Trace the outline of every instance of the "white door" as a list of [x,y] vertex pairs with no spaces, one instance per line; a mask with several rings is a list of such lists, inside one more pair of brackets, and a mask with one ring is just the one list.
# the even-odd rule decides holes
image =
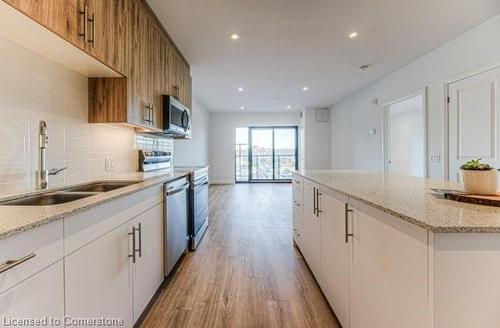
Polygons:
[[102,317],[123,319],[123,325],[118,324],[111,327],[133,327],[133,317],[132,260],[128,257],[132,250],[131,238],[129,234],[132,230],[130,223],[125,223],[68,256],[65,260],[65,287],[66,315],[76,318],[97,318]]
[[456,182],[460,166],[471,159],[481,158],[485,162],[495,167],[500,168],[498,135],[497,130],[499,125],[498,104],[497,98],[499,93],[500,67],[453,83],[448,85],[449,99],[449,150],[448,169],[449,179]]
[[320,283],[323,291],[327,299],[341,324],[345,328],[349,328],[349,245],[346,241],[345,218],[345,203],[344,203],[326,194],[321,196],[323,206],[323,210],[321,224],[321,279]]
[[138,228],[140,223],[140,232],[136,229],[136,248],[140,249],[140,257],[138,253],[134,266],[134,321],[136,321],[142,313],[163,281],[164,276],[163,255],[163,211],[164,203],[161,203],[136,217],[133,221],[133,225]]
[[385,131],[385,168],[386,172],[412,176],[422,177],[426,176],[426,123],[425,107],[426,101],[424,91],[417,94],[386,104],[385,109],[386,126]]
[[318,280],[320,273],[320,234],[321,236],[320,218],[315,209],[317,208],[316,195],[316,191],[317,185],[314,184],[304,179],[304,224],[303,247],[302,252],[307,263],[314,275]]
[[350,262],[350,328],[427,328],[428,298],[428,266],[427,231],[421,228],[385,214],[377,214],[377,218],[371,216],[354,209],[352,217],[352,230]]
[[[12,288],[0,294],[0,319],[2,322],[1,326],[16,326],[9,320],[12,318],[29,318],[38,319],[47,318],[46,326],[51,327],[61,327],[64,319],[64,296],[63,261],[60,260]],[[57,321],[49,321],[52,320],[60,320],[59,325]]]

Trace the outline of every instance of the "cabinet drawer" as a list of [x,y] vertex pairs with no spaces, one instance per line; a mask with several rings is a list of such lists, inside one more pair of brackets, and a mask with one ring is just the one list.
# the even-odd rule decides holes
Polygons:
[[163,201],[163,186],[160,184],[150,188],[140,191],[132,195],[118,199],[73,216],[64,219],[64,235],[65,255],[70,254],[94,240],[135,217],[145,211]]
[[62,220],[18,234],[12,237],[0,240],[0,267],[8,261],[19,261],[19,264],[12,266],[0,274],[0,293],[14,286],[59,260],[63,258],[63,221]]

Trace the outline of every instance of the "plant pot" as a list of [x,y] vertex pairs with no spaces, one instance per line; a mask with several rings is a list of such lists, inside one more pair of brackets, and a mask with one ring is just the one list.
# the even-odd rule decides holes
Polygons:
[[468,194],[491,195],[497,193],[497,171],[493,169],[491,170],[467,170],[461,169],[459,175],[459,180],[460,186],[462,191]]

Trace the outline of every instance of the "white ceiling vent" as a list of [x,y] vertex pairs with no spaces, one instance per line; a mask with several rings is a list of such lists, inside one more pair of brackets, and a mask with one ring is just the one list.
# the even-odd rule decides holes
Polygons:
[[328,109],[315,109],[315,116],[316,122],[329,122],[330,110]]

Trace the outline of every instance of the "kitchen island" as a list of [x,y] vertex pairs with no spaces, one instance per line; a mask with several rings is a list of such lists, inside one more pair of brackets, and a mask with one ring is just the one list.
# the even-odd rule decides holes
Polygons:
[[364,171],[306,171],[293,173],[294,241],[301,252],[343,327],[433,327],[437,328],[476,327],[500,327],[500,274],[500,208],[460,203],[432,194],[431,189],[458,189],[456,183]]

